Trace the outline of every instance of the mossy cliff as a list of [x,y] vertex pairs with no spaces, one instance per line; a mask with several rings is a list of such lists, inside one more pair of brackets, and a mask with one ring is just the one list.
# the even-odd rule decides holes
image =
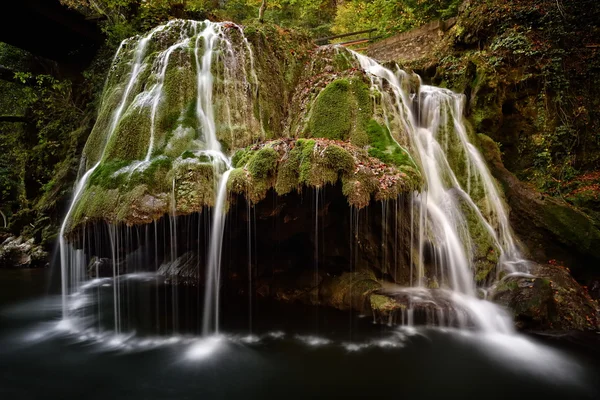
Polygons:
[[[273,187],[280,196],[307,187],[320,187],[341,181],[349,204],[362,208],[373,199],[384,200],[418,188],[420,184],[418,168],[409,153],[409,140],[400,132],[391,133],[383,123],[381,107],[366,75],[357,69],[356,60],[347,50],[330,47],[316,50],[303,36],[266,24],[248,26],[243,31],[238,25],[174,20],[140,37],[126,40],[117,53],[106,84],[98,118],[83,153],[84,169],[95,168],[70,217],[70,227],[97,220],[130,224],[148,223],[167,213],[190,214],[214,205],[217,181],[225,167],[223,158],[208,148],[207,135],[213,117],[216,137],[225,155],[233,156],[233,169],[228,186],[231,191],[244,194],[255,204]],[[205,56],[209,50],[205,37],[207,30],[213,29],[219,38],[211,52],[212,95],[203,85],[207,76]]]

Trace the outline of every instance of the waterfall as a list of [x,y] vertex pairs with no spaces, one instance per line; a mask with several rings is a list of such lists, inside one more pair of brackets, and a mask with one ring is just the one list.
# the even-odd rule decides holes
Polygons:
[[[159,26],[144,37],[141,38],[136,46],[134,54],[134,60],[126,87],[122,95],[118,106],[112,115],[110,125],[105,135],[103,142],[102,151],[98,160],[78,181],[75,186],[73,197],[59,232],[59,241],[61,268],[61,277],[63,298],[62,303],[63,319],[67,319],[68,315],[67,302],[67,298],[69,291],[67,284],[69,273],[69,266],[73,263],[69,258],[70,246],[67,242],[65,237],[70,218],[85,188],[90,177],[100,164],[105,154],[106,148],[116,130],[121,117],[124,111],[133,87],[137,80],[141,71],[144,67],[143,60],[146,53],[148,43],[155,33],[164,29],[164,26]],[[122,41],[113,60],[113,64],[117,59],[126,41]]]
[[[391,120],[401,121],[403,129],[408,135],[412,149],[419,161],[424,181],[424,188],[413,195],[413,205],[417,210],[417,216],[411,211],[411,219],[417,217],[416,236],[418,255],[416,262],[417,278],[415,284],[414,296],[424,296],[424,252],[426,241],[435,244],[436,257],[449,274],[449,286],[454,302],[469,310],[476,326],[484,330],[512,331],[511,322],[500,309],[491,303],[477,300],[472,252],[474,239],[466,214],[471,213],[473,222],[483,228],[483,233],[489,237],[495,250],[499,251],[497,268],[508,273],[527,270],[527,263],[521,255],[509,223],[506,207],[494,180],[481,155],[470,139],[463,121],[464,96],[445,89],[419,84],[416,93],[410,93],[410,75],[399,69],[394,72],[366,56],[353,52],[352,53],[371,80],[371,90],[382,95],[388,105],[384,109],[387,128],[392,132]],[[459,175],[457,170],[462,166],[463,172]],[[453,162],[452,157],[457,158],[459,162]]]
[[[256,114],[261,115],[261,105],[257,101],[259,80],[251,44],[236,24],[174,20],[142,36],[123,41],[115,56],[97,122],[86,145],[82,165],[88,167],[76,184],[72,200],[60,230],[60,248],[64,321],[71,317],[70,296],[78,295],[85,280],[86,256],[84,247],[77,249],[67,241],[71,226],[83,222],[82,198],[98,196],[92,189],[100,176],[105,178],[113,196],[123,196],[119,201],[132,203],[140,198],[146,203],[163,203],[162,215],[167,215],[169,227],[162,233],[170,238],[163,243],[163,265],[159,260],[158,228],[154,226],[154,258],[150,263],[157,272],[172,268],[173,276],[170,308],[174,332],[179,328],[178,272],[191,257],[178,249],[178,242],[188,239],[177,230],[185,227],[201,235],[200,223],[207,222],[205,264],[202,323],[202,335],[218,334],[220,329],[220,307],[221,265],[228,196],[227,184],[232,172],[231,151],[249,145],[266,136]],[[409,88],[415,78],[400,69],[393,71],[358,53],[352,53],[371,83],[370,91],[380,99],[384,123],[395,141],[408,140],[410,153],[423,178],[423,189],[410,195],[410,204],[399,211],[399,202],[382,201],[381,236],[385,244],[391,236],[396,244],[400,235],[398,213],[407,212],[410,220],[410,272],[403,292],[410,305],[401,319],[411,325],[417,315],[412,305],[422,301],[436,303],[437,295],[466,313],[450,314],[439,308],[434,318],[442,324],[474,325],[485,331],[511,332],[511,319],[496,306],[478,298],[478,288],[504,273],[524,272],[527,268],[511,229],[504,201],[463,119],[464,97],[449,90],[419,84],[416,91]],[[126,265],[128,243],[133,242],[117,224],[109,224],[107,231],[109,236],[114,306],[114,332],[119,333],[126,329],[127,308],[120,309],[122,275],[121,264]],[[325,251],[327,244],[319,212],[326,207],[324,189],[316,187],[314,204],[314,249],[315,299],[318,304],[320,275],[326,274]],[[252,256],[258,256],[252,248],[256,243],[256,215],[252,227],[248,205],[248,292],[252,291]],[[212,191],[193,204],[179,193],[194,184],[203,178]],[[206,205],[212,209],[193,229],[178,221],[182,215],[202,212]],[[147,191],[161,165],[169,165],[162,178],[166,183],[158,194]],[[384,252],[383,273],[397,272],[399,251],[394,247],[393,257]],[[495,265],[478,279],[477,257],[495,261]],[[358,238],[351,233],[350,258],[358,259]],[[121,191],[132,182],[137,182],[136,198],[126,197]],[[358,233],[359,211],[352,209],[350,224]],[[201,254],[199,241],[194,245]],[[250,292],[248,309],[252,311]],[[189,208],[180,213],[180,206]],[[240,139],[239,132],[248,133]],[[195,260],[197,268],[203,263]]]
[[[252,106],[244,104],[243,93],[239,86],[252,89],[252,96],[256,95],[258,82],[251,46],[239,27],[231,23],[221,23],[174,20],[152,30],[147,35],[122,41],[113,60],[112,72],[129,62],[126,81],[114,72],[107,80],[99,117],[84,151],[84,162],[95,162],[77,182],[72,200],[60,229],[60,246],[63,301],[63,320],[67,321],[71,313],[68,305],[70,296],[79,294],[80,283],[85,280],[83,256],[66,239],[72,218],[94,172],[103,166],[111,152],[117,148],[115,135],[131,119],[147,111],[149,122],[147,133],[147,146],[140,160],[131,160],[130,165],[115,172],[114,177],[126,173],[129,178],[136,172],[141,173],[162,156],[155,153],[176,148],[172,142],[188,135],[188,128],[182,124],[183,113],[178,120],[170,140],[160,131],[169,98],[167,87],[169,71],[186,56],[195,68],[195,94],[194,99],[195,133],[184,150],[192,150],[195,156],[207,158],[212,166],[215,185],[215,194],[208,256],[206,262],[206,273],[203,324],[202,332],[207,335],[219,331],[219,296],[221,253],[227,197],[227,181],[232,168],[229,156],[222,150],[219,138],[213,93],[217,90],[214,86],[215,75],[222,68],[221,85],[233,85],[233,89],[222,89],[225,93],[225,104],[220,111],[225,115],[230,133],[234,135],[231,126],[240,125],[239,118],[245,119],[254,131],[260,125],[252,115]],[[120,272],[116,266],[119,260],[118,249],[119,227],[109,226],[109,233],[113,267],[115,314],[114,330],[117,334],[121,329],[120,313],[117,304],[120,295],[118,283]],[[177,179],[175,175],[172,179],[170,220],[171,236],[175,237],[176,223]],[[235,50],[233,41],[225,29],[240,31],[241,50]],[[174,162],[177,166],[198,163],[175,153],[178,157]],[[171,263],[177,262],[176,245],[174,240],[171,247]],[[156,52],[155,38],[166,43],[166,49]],[[177,296],[174,289],[172,302],[176,308]],[[173,326],[178,325],[174,309]],[[230,109],[236,108],[236,121]],[[226,95],[235,95],[235,100],[230,100]],[[248,74],[250,82],[245,79]]]

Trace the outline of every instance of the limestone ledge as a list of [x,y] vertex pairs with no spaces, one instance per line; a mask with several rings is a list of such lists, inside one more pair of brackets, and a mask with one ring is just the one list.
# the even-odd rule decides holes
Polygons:
[[[392,166],[368,155],[368,150],[345,142],[327,139],[278,139],[259,143],[237,151],[233,158],[233,166],[227,186],[230,193],[241,195],[254,204],[264,199],[271,188],[281,197],[293,191],[300,191],[306,188],[319,188],[342,181],[343,194],[347,197],[349,205],[359,208],[367,206],[371,200],[395,199],[401,194],[417,189],[420,181],[418,171],[410,165]],[[150,223],[166,214],[183,215],[202,212],[204,208],[214,206],[216,185],[215,173],[221,173],[210,158],[201,153],[187,152],[174,160],[160,158],[142,167],[122,167],[118,162],[104,165],[92,174],[88,186],[75,208],[70,221],[71,230],[83,223],[103,221],[113,224],[133,225]]]

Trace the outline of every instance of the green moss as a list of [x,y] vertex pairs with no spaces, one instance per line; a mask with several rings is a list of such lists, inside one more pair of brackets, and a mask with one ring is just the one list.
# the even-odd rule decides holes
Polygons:
[[272,180],[268,179],[253,179],[251,175],[247,171],[242,168],[237,168],[231,171],[227,185],[230,192],[244,195],[246,199],[253,203],[257,203],[265,198],[267,192],[272,186]]
[[494,295],[502,292],[518,290],[519,286],[517,281],[513,279],[503,279],[496,284],[494,288]]
[[318,96],[313,107],[309,124],[309,129],[313,137],[317,137],[341,140],[347,140],[349,136],[352,124],[349,96],[349,84],[346,79],[335,81],[328,85]]
[[116,159],[125,160],[130,160],[143,159],[147,151],[149,143],[150,119],[150,108],[142,108],[130,107],[120,120],[115,131],[111,137],[106,147],[104,158],[106,160]]
[[355,166],[355,162],[353,157],[347,151],[340,147],[336,145],[329,145],[323,153],[323,162],[326,167],[338,173],[348,174],[354,171]]
[[116,172],[129,165],[129,161],[116,160],[114,161],[106,162],[97,167],[91,175],[89,181],[89,186],[99,186],[105,188],[116,188],[125,184],[128,174],[120,174],[115,176]]
[[176,206],[178,213],[182,213],[186,214],[194,212],[200,212],[204,206],[213,206],[215,194],[215,181],[213,165],[208,163],[186,162],[177,165],[169,174],[169,181],[175,180],[176,184]]
[[302,162],[303,146],[307,141],[305,140],[298,140],[292,150],[282,159],[277,176],[275,187],[276,192],[280,195],[284,195],[294,190],[297,190],[300,185],[300,166]]
[[371,309],[378,312],[387,314],[387,313],[395,311],[399,309],[404,309],[405,307],[403,304],[397,303],[394,299],[387,296],[376,294],[372,294],[370,297],[370,301]]
[[190,128],[186,128],[179,126],[173,133],[168,140],[168,142],[164,149],[164,155],[174,158],[178,157],[184,152],[188,150],[195,150],[194,141],[196,137],[196,133],[194,129]]
[[367,129],[369,140],[369,155],[378,159],[387,164],[399,166],[407,165],[416,168],[415,164],[408,152],[398,145],[393,139],[388,129],[372,119],[368,124]]
[[142,184],[146,184],[153,193],[159,193],[168,190],[170,187],[170,183],[165,180],[169,172],[172,168],[172,160],[165,157],[158,157],[151,162],[150,165],[142,169],[137,169],[129,176],[128,185],[129,188]]
[[194,152],[187,150],[181,155],[182,160],[183,159],[196,158]]
[[327,85],[319,94],[315,100],[310,112],[308,130],[311,137],[324,138],[344,141],[348,140],[355,145],[361,147],[367,144],[368,140],[366,128],[372,113],[372,108],[369,87],[361,80],[357,78],[350,79],[338,79]]
[[301,146],[300,162],[299,169],[299,184],[307,183],[311,174],[313,165],[313,159],[314,151],[316,143],[314,140],[298,140],[297,145]]
[[247,192],[248,186],[249,178],[246,171],[242,168],[236,168],[230,172],[229,178],[227,183],[228,191],[239,194],[243,194]]
[[235,168],[241,167],[245,166],[251,154],[250,150],[244,149],[238,149],[234,154],[232,157],[232,166]]
[[556,235],[563,242],[574,246],[579,249],[582,253],[594,255],[596,257],[600,258],[600,229],[588,216],[566,204],[561,204],[556,201],[552,201],[548,200],[539,210],[548,229]]
[[357,173],[350,177],[346,177],[342,179],[342,192],[348,199],[349,203],[360,208],[367,206],[370,202],[373,194],[379,189],[379,182],[376,176],[371,172],[362,168]]
[[252,177],[256,179],[266,178],[274,174],[279,159],[279,155],[272,147],[264,147],[255,153],[254,154],[248,164],[248,169]]
[[337,49],[335,50],[337,50],[335,55],[334,56],[333,60],[337,70],[341,71],[345,71],[351,69],[353,66],[352,61],[349,59],[348,54],[349,52],[345,50],[344,51]]

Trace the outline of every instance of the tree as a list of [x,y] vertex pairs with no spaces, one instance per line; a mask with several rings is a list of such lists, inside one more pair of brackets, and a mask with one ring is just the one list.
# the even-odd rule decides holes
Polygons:
[[264,14],[267,7],[267,0],[262,0],[262,2],[259,11],[259,20],[261,23],[264,22]]

